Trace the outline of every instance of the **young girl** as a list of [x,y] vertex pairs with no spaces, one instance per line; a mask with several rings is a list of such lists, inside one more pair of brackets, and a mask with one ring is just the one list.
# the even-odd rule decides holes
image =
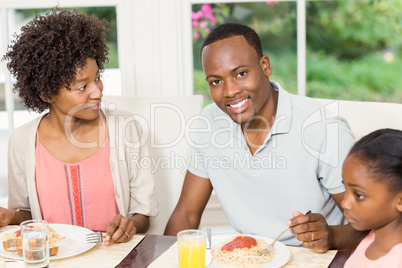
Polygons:
[[402,267],[402,131],[390,129],[382,129],[374,132],[364,137],[355,144],[351,150],[343,165],[343,180],[346,187],[346,192],[342,204],[344,216],[355,229],[360,231],[371,230],[367,237],[360,243],[352,255],[347,261],[344,267]]
[[137,123],[124,120],[131,115],[121,110],[101,110],[101,105],[103,86],[101,79],[101,73],[107,60],[108,48],[106,44],[106,22],[89,15],[61,9],[56,9],[44,15],[38,15],[23,28],[21,34],[16,36],[4,57],[8,62],[7,67],[17,80],[13,90],[18,93],[28,110],[40,112],[49,111],[14,131],[9,142],[9,203],[9,209],[0,208],[0,225],[17,224],[29,219],[43,219],[53,223],[71,224],[85,227],[93,230],[106,231],[105,244],[126,242],[137,232],[146,233],[150,224],[149,217],[156,215],[157,211],[153,177],[150,170],[138,168],[137,159],[130,159],[131,155],[148,156],[148,149],[143,146],[126,146],[141,139]]

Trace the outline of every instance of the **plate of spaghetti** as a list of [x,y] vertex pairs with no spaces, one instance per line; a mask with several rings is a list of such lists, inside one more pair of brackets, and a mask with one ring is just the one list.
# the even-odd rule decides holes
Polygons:
[[[96,245],[95,243],[86,243],[86,234],[93,233],[93,231],[83,227],[73,225],[61,224],[49,224],[49,238],[50,260],[66,258],[80,254],[90,249]],[[0,233],[0,255],[4,257],[15,259],[22,259],[22,251],[17,248],[22,244],[17,241],[20,240],[20,226],[7,231]],[[17,242],[13,243],[14,238]]]
[[213,260],[213,267],[229,267],[233,266],[248,267],[256,266],[266,268],[282,267],[290,260],[290,251],[282,242],[275,242],[275,249],[272,254],[260,256],[256,252],[265,248],[273,241],[273,239],[260,236],[237,234],[224,234],[220,235],[212,235],[212,247],[211,252]]

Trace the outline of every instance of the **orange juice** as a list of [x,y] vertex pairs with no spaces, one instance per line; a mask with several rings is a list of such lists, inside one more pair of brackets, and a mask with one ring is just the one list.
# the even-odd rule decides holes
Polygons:
[[180,268],[204,268],[205,266],[205,250],[206,246],[205,241],[200,241],[196,240],[194,241],[188,240],[184,240],[186,241],[180,241],[178,245],[179,251],[179,260]]
[[205,268],[205,256],[206,248],[205,233],[201,231],[197,230],[185,230],[178,233],[178,244],[179,266],[181,268]]

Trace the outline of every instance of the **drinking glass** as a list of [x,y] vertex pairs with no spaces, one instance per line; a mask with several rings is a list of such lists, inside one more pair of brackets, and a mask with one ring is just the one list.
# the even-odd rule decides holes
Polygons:
[[205,232],[198,230],[183,230],[177,234],[178,245],[179,265],[180,268],[204,268],[205,266],[206,239],[206,235]]
[[34,268],[39,268],[48,267],[49,263],[49,239],[48,222],[41,220],[29,220],[24,222],[20,223],[21,229],[23,259],[25,263],[25,267]]

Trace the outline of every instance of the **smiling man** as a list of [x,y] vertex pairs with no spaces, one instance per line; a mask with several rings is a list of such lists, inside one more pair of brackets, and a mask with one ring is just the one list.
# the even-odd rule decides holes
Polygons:
[[[205,108],[200,119],[200,131],[194,138],[193,156],[186,175],[179,201],[167,225],[165,233],[172,235],[183,229],[198,228],[202,214],[213,190],[215,191],[230,223],[239,233],[252,234],[274,237],[289,225],[292,232],[283,236],[281,241],[289,245],[302,245],[318,252],[324,252],[330,248],[354,248],[363,237],[344,224],[340,205],[345,191],[341,176],[342,163],[354,141],[351,131],[344,119],[324,113],[324,108],[312,99],[293,95],[282,89],[279,84],[269,79],[272,73],[271,65],[267,55],[263,55],[260,40],[255,31],[244,25],[228,23],[221,25],[211,32],[204,42],[201,53],[202,64],[214,103]],[[314,213],[303,216],[309,209]]]

